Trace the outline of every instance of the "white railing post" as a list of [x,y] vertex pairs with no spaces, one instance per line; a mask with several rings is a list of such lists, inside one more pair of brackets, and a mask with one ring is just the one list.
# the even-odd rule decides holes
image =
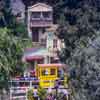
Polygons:
[[26,88],[26,100],[28,100],[27,97],[28,88]]
[[12,91],[10,87],[10,100],[12,100]]

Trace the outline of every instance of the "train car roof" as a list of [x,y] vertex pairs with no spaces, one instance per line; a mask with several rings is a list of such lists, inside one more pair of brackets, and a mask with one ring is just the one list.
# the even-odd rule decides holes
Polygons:
[[58,64],[54,63],[56,64],[38,64],[38,67],[64,67],[65,65],[66,64],[56,63]]

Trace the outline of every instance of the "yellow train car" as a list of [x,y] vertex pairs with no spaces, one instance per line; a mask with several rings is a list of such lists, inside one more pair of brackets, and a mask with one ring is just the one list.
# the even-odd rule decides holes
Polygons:
[[56,79],[57,80],[60,80],[62,78],[63,81],[64,79],[64,65],[62,64],[39,64],[37,65],[36,74],[37,78],[38,76],[40,86],[44,88],[54,88],[55,84]]

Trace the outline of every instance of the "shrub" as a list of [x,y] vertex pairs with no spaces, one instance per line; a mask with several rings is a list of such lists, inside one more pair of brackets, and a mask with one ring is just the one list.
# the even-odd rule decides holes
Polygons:
[[45,100],[47,92],[45,91],[47,90],[41,87],[39,87],[38,90],[38,95],[40,99],[41,100]]
[[27,99],[30,100],[34,100],[33,94],[33,90],[31,88],[29,91],[28,89],[27,95]]

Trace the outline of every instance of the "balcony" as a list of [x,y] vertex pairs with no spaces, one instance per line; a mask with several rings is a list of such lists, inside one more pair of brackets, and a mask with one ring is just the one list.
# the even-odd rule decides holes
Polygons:
[[53,23],[53,21],[52,12],[32,12],[30,16],[30,27],[48,27],[52,25]]
[[52,25],[53,23],[52,19],[34,19],[32,18],[30,22],[30,27],[48,27]]

